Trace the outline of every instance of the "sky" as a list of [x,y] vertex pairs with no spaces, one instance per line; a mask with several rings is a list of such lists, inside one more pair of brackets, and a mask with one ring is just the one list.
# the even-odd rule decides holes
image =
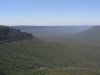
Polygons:
[[100,25],[100,0],[0,0],[0,25],[40,25],[38,26],[45,25],[43,26],[52,25],[50,26],[59,25]]

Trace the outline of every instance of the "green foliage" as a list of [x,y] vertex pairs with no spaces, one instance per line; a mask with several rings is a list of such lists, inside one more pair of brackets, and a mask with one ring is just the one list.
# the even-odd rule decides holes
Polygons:
[[[68,42],[63,44],[57,43],[53,43],[43,42],[34,37],[30,34],[23,32],[22,32],[19,30],[14,29],[7,27],[2,27],[1,25],[0,30],[0,41],[4,43],[0,44],[0,70],[1,75],[5,75],[5,73],[8,75],[49,75],[48,72],[43,71],[44,70],[54,69],[55,70],[71,70],[70,73],[74,73],[72,72],[73,68],[75,70],[92,69],[94,70],[96,69],[100,69],[100,50],[99,51],[100,47],[99,46],[87,45],[81,44],[75,41],[71,42]],[[55,73],[54,71],[50,71],[49,74],[50,75],[61,75],[60,73],[64,74],[66,75],[67,73],[60,71],[58,71]],[[84,74],[87,75],[93,75],[90,73],[88,74]],[[69,74],[68,72],[68,75],[72,75],[73,74]],[[6,42],[10,41],[9,42],[9,43]],[[96,75],[98,74],[93,74]],[[77,75],[77,73],[75,74]],[[37,71],[34,71],[35,70]]]
[[0,75],[7,75],[2,71],[0,71]]
[[87,70],[50,70],[42,71],[36,70],[38,71],[26,71],[14,73],[10,74],[11,75],[100,75],[98,72],[99,71]]
[[100,63],[99,58],[100,55],[99,48],[96,49],[96,48],[92,46],[86,46],[82,44],[75,43],[65,44],[51,43],[47,43],[39,41],[35,39],[31,39],[33,40],[26,40],[15,42],[3,44],[0,45],[0,69],[6,72],[6,73],[13,72],[17,73],[19,71],[23,71],[39,69],[70,69],[78,69],[89,68],[96,69],[100,67],[99,64]]
[[26,33],[27,32],[22,32],[18,29],[16,29],[4,26],[0,26],[0,42],[3,43],[8,42],[21,40],[28,39],[32,39],[33,38],[32,34]]

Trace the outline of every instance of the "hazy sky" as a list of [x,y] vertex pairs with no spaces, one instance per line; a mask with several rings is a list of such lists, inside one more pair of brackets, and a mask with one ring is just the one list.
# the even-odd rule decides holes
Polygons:
[[100,0],[0,0],[0,24],[9,25],[100,25]]

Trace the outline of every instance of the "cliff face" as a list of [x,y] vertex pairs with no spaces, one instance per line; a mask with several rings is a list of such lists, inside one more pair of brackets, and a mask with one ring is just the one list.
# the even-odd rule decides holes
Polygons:
[[26,39],[30,39],[34,38],[33,35],[25,32],[22,32],[18,29],[16,29],[4,26],[0,26],[0,42],[8,42],[22,40]]

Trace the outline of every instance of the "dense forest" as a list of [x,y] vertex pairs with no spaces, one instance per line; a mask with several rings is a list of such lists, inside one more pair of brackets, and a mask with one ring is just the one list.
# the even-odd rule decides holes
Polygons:
[[22,32],[18,29],[13,28],[5,26],[0,26],[0,43],[7,42],[15,41],[27,39],[32,39],[33,37],[33,35],[25,32]]
[[82,43],[78,41],[75,41],[67,42],[68,38],[67,40],[66,38],[66,43],[54,42],[41,41],[37,38],[39,37],[34,37],[31,33],[23,32],[21,30],[10,27],[2,26],[0,26],[0,42],[1,40],[0,49],[0,75],[99,75],[100,63],[99,57],[100,57],[100,49],[99,45],[97,46],[93,45],[89,45],[85,43]]

